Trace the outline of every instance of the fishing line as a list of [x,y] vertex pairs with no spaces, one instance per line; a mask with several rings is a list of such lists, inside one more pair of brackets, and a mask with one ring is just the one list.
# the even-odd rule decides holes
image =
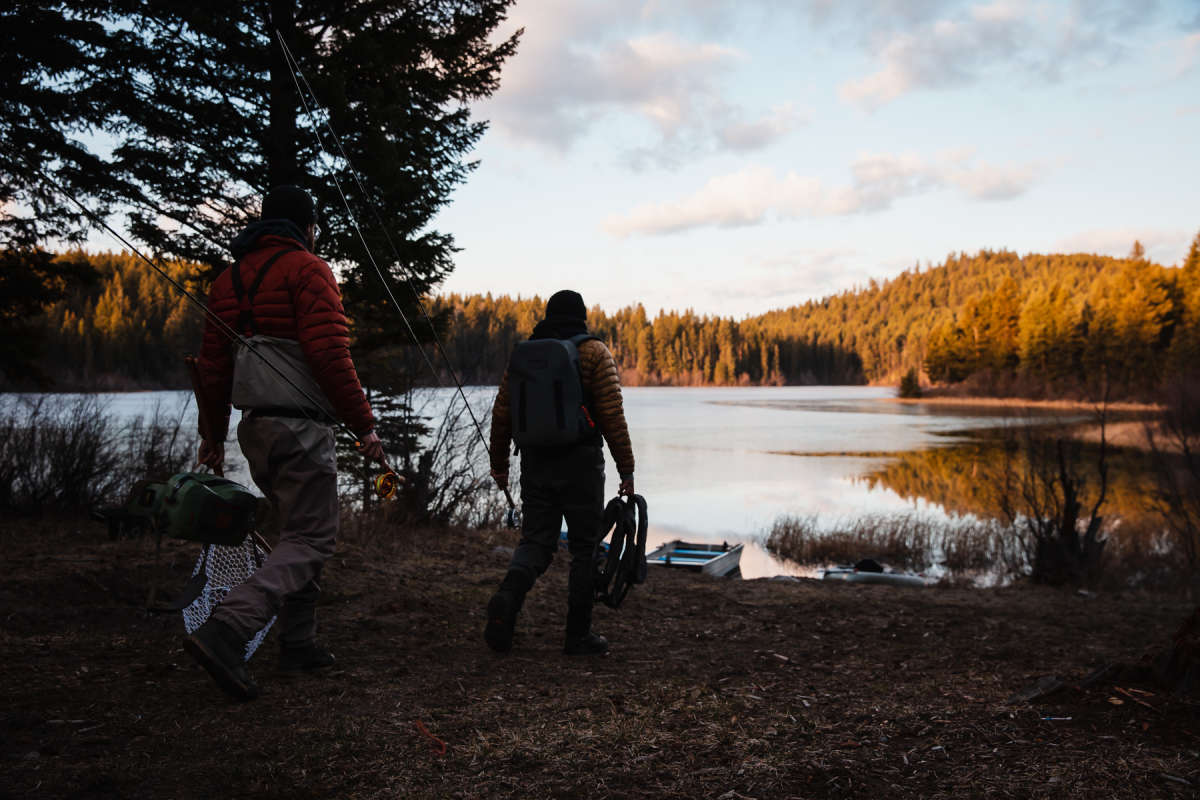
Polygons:
[[[32,171],[76,206],[90,219],[102,228],[131,252],[147,264],[178,291],[231,341],[246,348],[295,392],[317,408],[320,404],[294,382],[263,354],[258,351],[252,342],[234,329],[185,286],[138,249],[96,213],[88,208],[60,183],[38,168],[28,165]],[[394,496],[398,488],[399,480],[392,469],[384,462],[385,473],[376,477],[374,483],[377,494],[385,499]],[[333,418],[333,425],[348,433],[358,446],[362,446],[362,440],[350,427],[337,418]],[[319,422],[303,404],[296,404],[297,409],[311,422]]]
[[[362,244],[369,262],[380,279],[386,293],[400,315],[414,343],[418,348],[427,364],[436,377],[436,369],[421,346],[418,336],[401,308],[383,274],[354,214],[339,180],[334,166],[325,161],[325,154],[334,155],[321,136],[314,111],[309,105],[297,77],[298,68],[279,31],[276,30],[300,100],[308,117],[318,144],[318,149],[347,211],[352,226]],[[354,168],[346,161],[352,173]],[[313,98],[316,107],[315,94]]]
[[[341,157],[383,234],[396,261],[404,273],[404,278],[417,306],[429,327],[432,337],[470,417],[479,440],[490,457],[490,447],[454,367],[442,343],[432,319],[412,279],[412,269],[406,265],[366,189],[358,172],[353,165],[329,119],[329,112],[321,104],[280,31],[274,29],[297,89],[298,96],[305,110],[320,148],[332,156],[333,152],[326,144],[320,133],[316,108],[324,112],[324,125],[335,144]],[[419,340],[368,245],[335,171],[331,169],[330,174],[371,264],[393,305],[401,317],[439,387],[444,385],[439,374]],[[510,507],[514,507],[510,492],[504,487],[504,493]],[[312,107],[308,101],[308,97],[312,98]]]

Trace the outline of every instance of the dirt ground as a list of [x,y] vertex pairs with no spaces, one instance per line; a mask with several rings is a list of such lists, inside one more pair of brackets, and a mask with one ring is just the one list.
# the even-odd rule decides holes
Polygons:
[[[1075,686],[1095,667],[1161,646],[1191,609],[1181,601],[1143,595],[1086,595],[1042,589],[903,589],[805,581],[728,581],[655,569],[619,611],[597,610],[596,628],[614,643],[607,658],[572,660],[560,654],[565,601],[565,551],[529,598],[512,654],[494,655],[482,643],[483,610],[516,540],[511,533],[411,532],[385,537],[348,531],[324,578],[323,638],[340,660],[331,674],[289,680],[273,672],[274,641],[270,638],[250,666],[264,693],[252,704],[233,703],[181,652],[181,619],[144,612],[146,587],[159,576],[170,589],[181,588],[198,546],[168,541],[157,569],[148,539],[109,541],[98,523],[6,521],[0,528],[0,798],[528,798],[1119,797],[1197,796],[1200,791],[1200,707],[1132,683]],[[1032,704],[1007,700],[1048,674],[1066,679],[1068,688]]]

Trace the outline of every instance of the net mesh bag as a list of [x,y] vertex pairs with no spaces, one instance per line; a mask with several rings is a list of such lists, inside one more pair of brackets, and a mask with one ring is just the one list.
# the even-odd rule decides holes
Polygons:
[[[214,609],[234,587],[248,579],[266,558],[267,552],[253,537],[248,535],[240,546],[206,545],[192,572],[192,579],[198,583],[202,569],[205,575],[203,587],[193,601],[182,610],[185,629],[189,635],[208,619]],[[247,643],[244,658],[247,662],[262,642],[276,619],[272,617]]]

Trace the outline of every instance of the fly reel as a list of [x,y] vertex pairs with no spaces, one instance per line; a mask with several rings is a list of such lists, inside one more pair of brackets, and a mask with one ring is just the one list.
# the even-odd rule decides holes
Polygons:
[[397,493],[403,480],[393,471],[389,470],[378,475],[374,478],[374,490],[376,494],[380,499],[387,500],[394,498]]

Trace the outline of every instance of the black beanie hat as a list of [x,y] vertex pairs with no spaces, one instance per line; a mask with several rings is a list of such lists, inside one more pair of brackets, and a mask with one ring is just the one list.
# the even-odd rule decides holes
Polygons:
[[552,295],[548,300],[545,314],[547,318],[554,317],[562,317],[581,320],[586,322],[587,314],[587,309],[580,294],[571,290],[561,290]]
[[316,208],[313,200],[307,191],[294,185],[281,185],[271,189],[263,200],[261,216],[263,220],[272,219],[288,219],[303,229],[317,221]]

